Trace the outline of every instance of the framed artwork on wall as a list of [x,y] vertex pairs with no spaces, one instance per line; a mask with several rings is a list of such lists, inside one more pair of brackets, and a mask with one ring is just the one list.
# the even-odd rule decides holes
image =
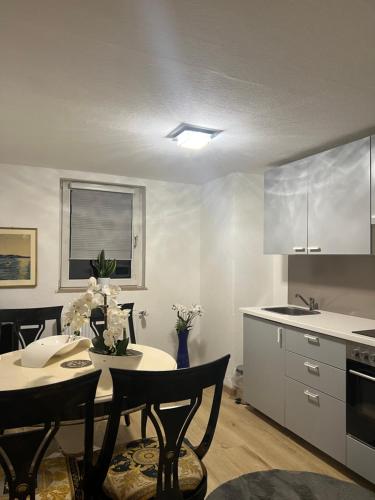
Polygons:
[[21,287],[35,287],[37,283],[37,228],[0,228],[0,288]]

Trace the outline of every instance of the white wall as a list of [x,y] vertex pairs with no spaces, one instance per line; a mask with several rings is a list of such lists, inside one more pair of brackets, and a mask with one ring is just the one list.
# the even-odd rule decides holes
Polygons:
[[234,212],[233,174],[210,182],[204,185],[202,189],[201,222],[201,303],[205,312],[201,322],[201,335],[202,355],[205,361],[212,360],[229,352],[233,353],[234,337],[233,323],[234,313],[234,254],[233,250],[234,226],[233,222]]
[[[57,293],[59,265],[60,212],[59,183],[61,177],[146,186],[146,291],[122,292],[120,300],[129,302],[134,301],[138,310],[146,309],[149,313],[144,326],[137,320],[136,325],[137,340],[142,343],[161,348],[175,355],[176,347],[176,335],[174,331],[175,315],[171,308],[172,303],[199,303],[200,296],[200,186],[122,177],[102,174],[21,166],[0,165],[0,227],[38,227],[38,286],[33,289],[0,289],[0,308],[16,308],[68,304],[77,294]],[[191,337],[192,347],[199,344],[199,323],[194,330]],[[191,348],[192,362],[200,362],[198,350]]]
[[230,353],[231,360],[227,374],[227,383],[229,383],[234,367],[242,362],[242,316],[238,309],[242,306],[258,306],[287,301],[287,282],[284,258],[263,255],[263,176],[259,174],[244,174],[238,173],[221,178],[204,185],[202,191],[201,230],[201,301],[206,311],[201,327],[201,342],[205,347],[204,356],[206,360]]

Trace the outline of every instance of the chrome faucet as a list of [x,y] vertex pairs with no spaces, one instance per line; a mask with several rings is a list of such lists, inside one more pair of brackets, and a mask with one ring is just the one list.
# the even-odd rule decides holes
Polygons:
[[311,311],[316,310],[319,308],[318,304],[313,297],[310,297],[308,302],[301,294],[295,294],[296,299],[297,298],[300,298],[306,305],[309,309]]

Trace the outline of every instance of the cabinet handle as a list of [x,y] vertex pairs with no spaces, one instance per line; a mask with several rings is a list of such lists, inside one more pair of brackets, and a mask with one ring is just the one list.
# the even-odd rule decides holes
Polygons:
[[295,246],[297,247],[293,247],[293,251],[297,253],[301,252],[305,252],[305,247],[301,247]]
[[318,337],[307,334],[305,334],[304,337],[309,343],[319,345],[319,339]]
[[319,247],[308,247],[308,251],[313,253],[317,253],[321,252],[321,248]]
[[315,401],[319,401],[319,394],[317,394],[313,393],[308,390],[305,390],[304,393],[308,398],[313,400]]
[[282,328],[278,327],[280,328],[277,328],[277,342],[281,347],[282,343]]
[[306,361],[305,363],[304,361],[304,365],[309,371],[313,371],[317,373],[319,372],[319,365],[314,365]]

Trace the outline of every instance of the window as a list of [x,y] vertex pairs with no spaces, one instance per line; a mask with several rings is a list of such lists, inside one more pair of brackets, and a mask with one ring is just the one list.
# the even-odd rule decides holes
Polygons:
[[61,246],[60,289],[86,287],[87,279],[94,273],[91,264],[97,257],[100,251],[104,248],[106,254],[106,258],[117,259],[117,265],[115,273],[112,277],[120,286],[129,287],[144,287],[144,211],[145,191],[144,187],[103,184],[98,184],[62,179],[61,184],[62,216],[61,221]]

